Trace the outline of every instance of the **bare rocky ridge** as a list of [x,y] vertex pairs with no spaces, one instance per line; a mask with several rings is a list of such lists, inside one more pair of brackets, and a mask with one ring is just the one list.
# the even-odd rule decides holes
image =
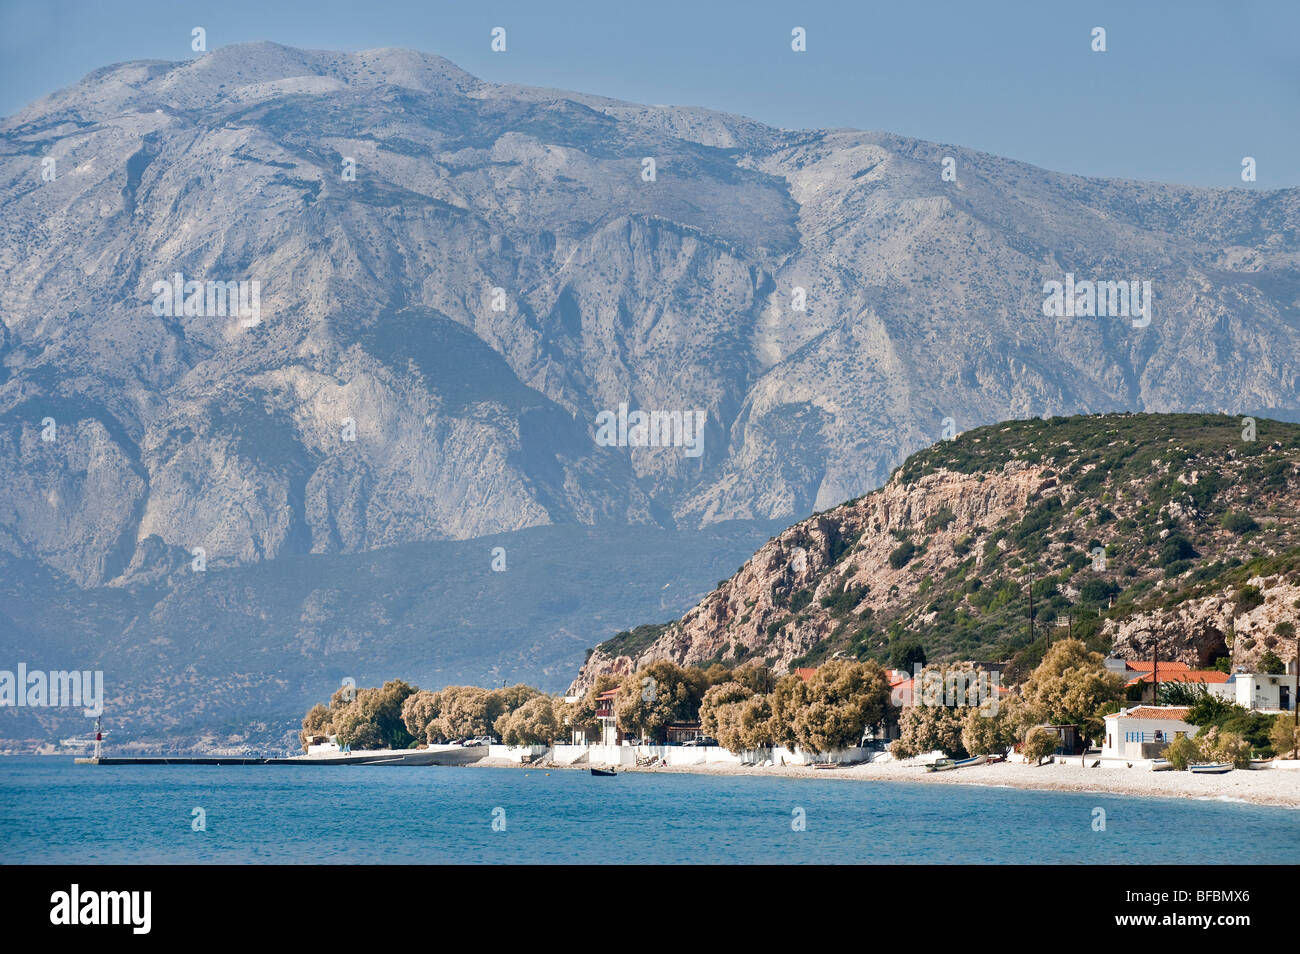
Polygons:
[[[611,658],[598,647],[575,685],[583,689],[601,673],[628,673],[655,659],[668,658],[682,664],[699,664],[709,660],[738,661],[757,654],[781,672],[831,634],[836,622],[818,601],[838,590],[861,590],[863,596],[853,604],[855,614],[895,611],[907,603],[924,577],[944,572],[960,562],[953,546],[975,527],[989,527],[1007,514],[1019,512],[1046,483],[1042,467],[1024,467],[993,477],[945,473],[926,475],[915,486],[905,486],[896,478],[879,491],[827,513],[796,524],[768,542],[742,568],[636,657],[624,655]],[[928,537],[925,553],[900,569],[891,567],[887,558],[899,544],[894,531],[916,531],[933,515],[946,509],[954,515],[951,524]],[[802,591],[812,596],[805,612],[791,617],[791,596]],[[771,634],[767,627],[784,620],[790,621]]]
[[[1300,428],[1269,422],[1272,444],[1242,444],[1231,418],[1140,416],[1023,422],[980,429],[911,458],[880,490],[798,523],[778,535],[678,621],[638,641],[621,638],[595,648],[570,689],[583,690],[603,673],[626,674],[658,658],[696,665],[758,660],[781,672],[837,654],[885,660],[894,645],[919,640],[934,658],[1009,660],[1041,652],[1044,634],[1053,635],[1058,613],[1070,617],[1070,628],[1098,649],[1124,658],[1176,660],[1206,669],[1225,656],[1231,665],[1255,669],[1268,650],[1284,661],[1296,657],[1295,631],[1300,609]],[[1035,580],[1037,641],[1029,640],[1026,586]],[[1251,518],[1254,524],[1226,530],[1228,514]],[[1099,571],[1090,553],[1097,545],[1107,552],[1106,564]]]
[[[796,518],[875,488],[904,455],[937,439],[946,416],[960,428],[1026,415],[1104,410],[1297,408],[1300,193],[1186,188],[1063,176],[980,153],[878,133],[785,131],[701,109],[639,106],[581,94],[482,83],[439,57],[388,48],[348,55],[248,43],[181,63],[143,62],[106,67],[0,123],[0,288],[5,304],[0,416],[0,545],[86,585],[131,579],[155,541],[185,553],[202,545],[215,565],[249,564],[291,553],[356,553],[418,540],[461,539],[553,523],[699,526],[725,519]],[[1137,330],[1121,319],[1045,319],[1042,284],[1069,271],[1083,278],[1152,280],[1157,301],[1151,326]],[[635,408],[707,411],[705,454],[594,446],[594,415],[624,402]],[[263,323],[254,329],[215,317],[153,315],[151,285],[179,271],[188,278],[261,280]],[[61,440],[36,446],[43,417],[58,421]],[[956,157],[958,182],[940,181],[942,156]],[[56,158],[58,179],[41,182],[41,158]],[[656,158],[656,181],[641,180],[642,157]],[[342,158],[357,159],[356,182],[342,180]],[[807,311],[792,308],[794,287],[806,289]],[[504,289],[506,310],[491,310],[492,288]],[[355,421],[356,442],[339,437],[346,418]]]

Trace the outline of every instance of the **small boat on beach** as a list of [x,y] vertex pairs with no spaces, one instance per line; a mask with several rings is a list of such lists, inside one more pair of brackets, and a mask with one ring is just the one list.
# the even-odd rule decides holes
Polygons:
[[925,766],[927,772],[934,772],[951,770],[958,767],[957,763],[952,759],[944,758],[936,761]]
[[809,767],[813,769],[823,770],[834,769],[838,767],[838,763],[830,762],[822,762],[820,763],[811,763]]
[[1207,763],[1193,764],[1189,766],[1190,772],[1198,774],[1223,774],[1232,771],[1235,766],[1231,763],[1222,762],[1224,763]]
[[959,768],[975,766],[985,764],[989,759],[985,754],[973,757],[956,761],[953,767]]
[[614,768],[604,769],[594,767],[590,767],[590,774],[593,776],[600,776],[604,777],[616,775],[616,771]]
[[1174,766],[1168,759],[1161,759],[1153,759],[1151,763],[1151,771],[1170,771],[1174,770]]

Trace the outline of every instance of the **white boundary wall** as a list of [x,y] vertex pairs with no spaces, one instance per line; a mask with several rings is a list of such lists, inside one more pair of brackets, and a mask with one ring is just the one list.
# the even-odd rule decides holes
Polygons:
[[[738,754],[717,746],[645,745],[640,746],[591,744],[587,745],[554,745],[548,757],[560,765],[577,764],[635,766],[638,758],[658,757],[670,766],[757,763],[770,759],[775,764],[803,765],[818,762],[850,763],[868,761],[871,754],[865,749],[857,747],[830,753],[815,754],[779,747],[749,751]],[[519,760],[518,752],[527,750],[508,749],[504,746],[492,746],[492,756]],[[533,752],[546,748],[535,746]]]

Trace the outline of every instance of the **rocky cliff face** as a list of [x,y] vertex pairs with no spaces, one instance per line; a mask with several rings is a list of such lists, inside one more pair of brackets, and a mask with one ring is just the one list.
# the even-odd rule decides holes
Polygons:
[[[0,545],[87,586],[123,580],[203,547],[213,565],[241,565],[299,553],[357,553],[420,540],[461,539],[554,523],[700,526],[729,518],[795,518],[875,488],[906,453],[938,439],[948,417],[958,429],[1016,416],[1114,409],[1296,408],[1298,193],[1191,189],[1063,176],[983,154],[876,133],[782,131],[706,110],[634,106],[593,96],[482,83],[440,58],[393,49],[342,55],[251,43],[182,63],[136,62],[106,68],[0,123],[0,295],[5,303],[0,351]],[[1083,278],[1153,282],[1154,317],[1143,329],[1124,319],[1044,317],[1044,281]],[[705,412],[704,450],[597,445],[595,416],[625,403],[632,409]],[[187,280],[260,282],[260,324],[201,313],[155,314],[156,285],[179,273]],[[941,181],[942,156],[956,158],[957,182]],[[44,419],[57,423],[55,440],[42,441]]]
[[[885,487],[854,502],[790,527],[767,543],[736,573],[639,654],[612,657],[599,646],[584,668],[577,685],[583,688],[602,673],[627,673],[654,659],[669,658],[684,665],[714,661],[737,662],[756,655],[782,672],[839,629],[840,621],[820,601],[849,593],[855,618],[895,614],[913,600],[922,581],[944,573],[960,563],[956,545],[976,527],[991,526],[1009,514],[1019,513],[1033,494],[1058,492],[1041,467],[1010,467],[996,476],[932,473],[907,486],[896,476]],[[952,520],[928,535],[924,553],[898,568],[889,563],[900,544],[899,535],[915,535],[938,513]]]
[[[1072,633],[1124,658],[1149,659],[1158,642],[1160,656],[1205,668],[1226,656],[1232,665],[1256,666],[1267,650],[1284,660],[1295,657],[1294,633],[1300,610],[1300,427],[1268,422],[1268,442],[1243,442],[1236,421],[1213,417],[1125,416],[1022,422],[970,432],[909,459],[881,490],[799,523],[775,537],[680,620],[644,641],[620,639],[596,648],[572,687],[583,690],[601,673],[626,673],[660,657],[694,665],[758,659],[782,672],[838,654],[887,660],[895,647],[920,642],[932,658],[977,658],[1029,663],[1042,653],[1045,639]],[[1035,634],[1029,634],[1029,585],[1035,590]]]
[[1280,574],[1249,577],[1245,584],[1258,590],[1258,597],[1245,602],[1231,589],[1201,598],[1189,600],[1170,609],[1140,613],[1123,620],[1108,620],[1104,632],[1113,639],[1117,655],[1129,659],[1150,659],[1156,651],[1160,658],[1183,662],[1194,668],[1207,668],[1219,657],[1228,655],[1234,667],[1243,667],[1248,671],[1259,671],[1262,656],[1269,651],[1285,662],[1296,658],[1297,649],[1294,635],[1279,634],[1278,624],[1294,626],[1300,611],[1300,586]]

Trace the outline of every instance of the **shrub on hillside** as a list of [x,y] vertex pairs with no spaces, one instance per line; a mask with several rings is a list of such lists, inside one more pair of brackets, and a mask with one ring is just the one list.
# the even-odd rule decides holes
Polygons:
[[1238,535],[1243,535],[1259,529],[1258,523],[1247,514],[1233,511],[1225,514],[1221,523],[1224,529]]
[[909,541],[905,541],[889,554],[888,561],[891,567],[897,570],[902,568],[912,559],[916,552],[916,546]]

